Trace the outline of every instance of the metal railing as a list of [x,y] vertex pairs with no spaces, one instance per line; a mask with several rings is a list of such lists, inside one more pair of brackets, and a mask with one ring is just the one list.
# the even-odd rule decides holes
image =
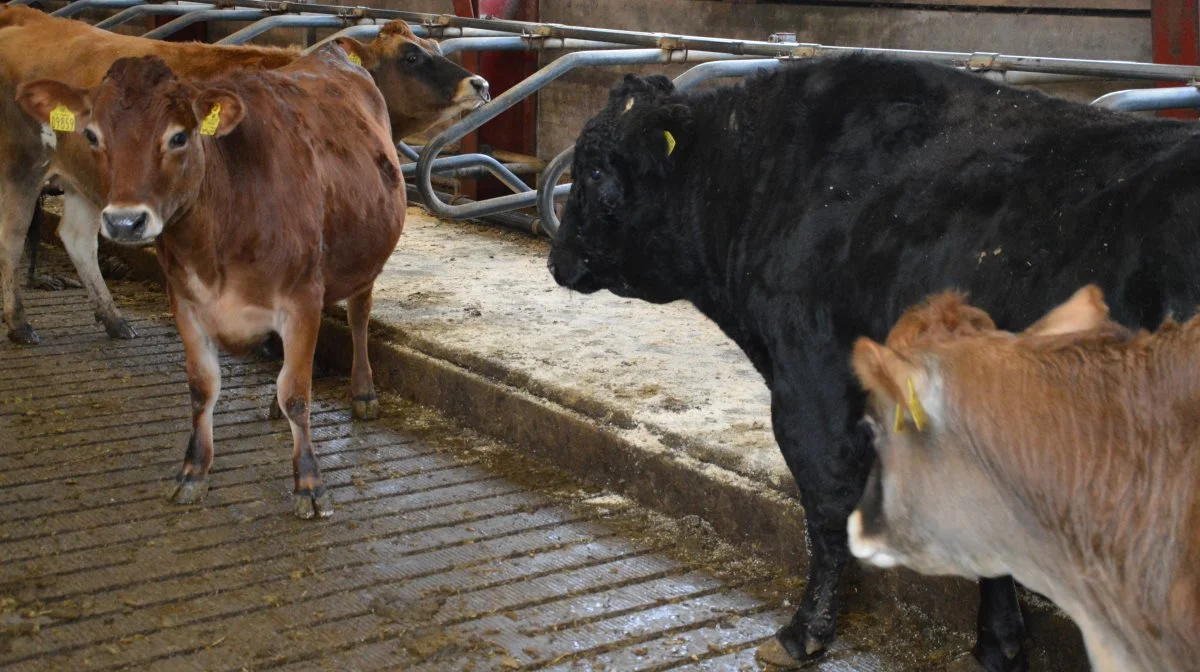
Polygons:
[[[404,175],[415,178],[415,190],[434,214],[451,219],[479,218],[536,207],[537,217],[517,216],[529,228],[553,235],[558,225],[554,201],[569,192],[570,184],[557,184],[570,166],[573,149],[564,150],[546,165],[536,191],[516,174],[538,168],[532,164],[502,163],[494,157],[480,153],[438,157],[443,150],[574,68],[618,65],[699,63],[674,80],[680,91],[714,78],[739,77],[792,60],[855,53],[937,62],[974,71],[995,79],[1021,84],[1101,78],[1186,83],[1186,86],[1116,91],[1092,101],[1097,106],[1126,111],[1200,107],[1200,67],[1106,60],[1051,58],[990,53],[846,47],[790,42],[755,41],[463,17],[396,10],[260,0],[223,0],[216,4],[193,2],[167,5],[135,0],[77,0],[53,13],[58,16],[74,16],[88,9],[122,10],[96,25],[109,30],[142,16],[176,16],[173,20],[143,35],[163,39],[189,26],[208,21],[252,22],[218,43],[240,45],[279,27],[338,28],[336,32],[306,49],[306,53],[344,35],[365,41],[377,35],[382,21],[404,19],[418,36],[440,39],[444,55],[469,51],[523,51],[576,50],[552,61],[491,102],[469,113],[418,149],[400,142],[397,150],[414,162],[403,166]],[[474,202],[447,203],[433,185],[433,178],[483,175],[493,174],[512,194]],[[30,0],[12,0],[12,4],[24,4]]]

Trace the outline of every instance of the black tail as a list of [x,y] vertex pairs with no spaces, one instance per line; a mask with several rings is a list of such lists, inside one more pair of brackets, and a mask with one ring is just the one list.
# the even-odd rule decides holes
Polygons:
[[36,275],[37,258],[40,246],[44,221],[44,196],[39,196],[32,218],[26,239],[26,251],[29,261],[27,276],[27,285],[32,286]]

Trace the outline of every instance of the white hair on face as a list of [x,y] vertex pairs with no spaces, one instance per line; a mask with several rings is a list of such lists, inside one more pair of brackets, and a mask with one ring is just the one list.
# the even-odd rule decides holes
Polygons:
[[622,113],[627,112],[633,107],[635,101],[633,97],[629,97],[626,102]]

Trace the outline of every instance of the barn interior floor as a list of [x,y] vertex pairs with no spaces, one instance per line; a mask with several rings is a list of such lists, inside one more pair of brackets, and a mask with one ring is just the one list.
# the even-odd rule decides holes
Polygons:
[[[457,426],[435,411],[385,394],[383,420],[350,422],[345,378],[326,374],[316,381],[313,421],[316,449],[338,510],[326,521],[291,517],[290,438],[287,422],[266,419],[279,363],[223,357],[224,390],[216,414],[217,455],[206,502],[185,507],[164,501],[159,492],[178,466],[189,432],[189,409],[181,348],[160,290],[147,284],[114,280],[110,285],[140,338],[111,342],[95,324],[83,290],[28,291],[26,304],[43,340],[35,347],[0,344],[0,486],[5,510],[0,537],[0,667],[7,670],[515,670],[520,669],[755,670],[754,648],[788,618],[787,598],[799,588],[780,568],[724,543],[696,518],[672,518],[648,511],[616,493],[580,481],[503,443]],[[842,640],[817,670],[935,670],[968,644],[963,634],[919,626],[901,609],[846,614]],[[70,274],[63,257],[46,249],[52,271]]]

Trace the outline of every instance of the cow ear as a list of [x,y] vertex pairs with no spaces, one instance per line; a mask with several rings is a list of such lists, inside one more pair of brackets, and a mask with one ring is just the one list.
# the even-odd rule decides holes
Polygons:
[[198,122],[201,135],[207,135],[219,138],[227,135],[237,128],[243,119],[246,111],[242,99],[236,94],[230,91],[222,89],[209,89],[201,92],[193,101],[193,111]]
[[81,132],[88,122],[92,109],[90,93],[86,90],[73,87],[67,84],[52,80],[37,80],[23,84],[18,87],[16,96],[18,104],[30,117],[43,124],[49,124],[55,131],[72,132]]
[[888,406],[895,405],[896,409],[895,431],[903,431],[909,418],[918,431],[923,431],[928,426],[928,418],[920,398],[919,370],[917,366],[890,348],[864,337],[857,340],[853,349],[852,367],[866,391]]
[[1109,320],[1109,309],[1104,300],[1102,289],[1095,285],[1087,285],[1077,291],[1065,302],[1055,308],[1024,332],[1028,335],[1037,335],[1050,336],[1094,330],[1104,325]]
[[376,56],[369,46],[362,43],[355,39],[348,37],[340,37],[333,41],[347,54],[347,58],[353,63],[359,65],[368,70],[372,70],[376,65],[378,60]]

